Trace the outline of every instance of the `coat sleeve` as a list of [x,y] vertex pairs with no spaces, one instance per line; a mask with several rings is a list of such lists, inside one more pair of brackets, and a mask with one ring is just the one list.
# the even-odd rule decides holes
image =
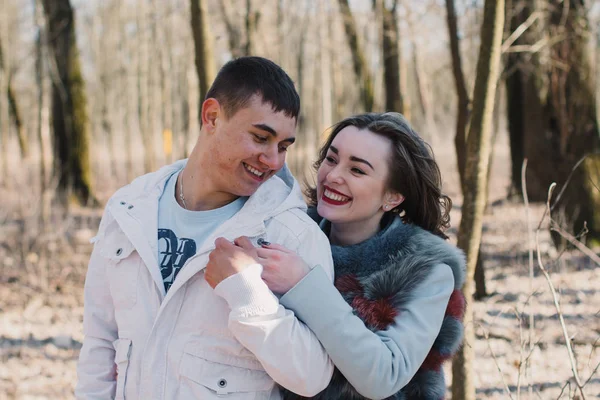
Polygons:
[[[106,399],[115,397],[116,381],[116,373],[114,360],[115,354],[113,343],[117,338],[117,326],[114,315],[114,308],[106,276],[104,259],[100,254],[100,242],[96,242],[89,262],[84,289],[84,318],[83,323],[84,339],[80,354],[77,368],[78,378],[75,393],[76,399]],[[105,212],[97,238],[101,238],[103,230],[107,217]]]
[[[280,305],[279,300],[268,288],[261,277],[262,265],[256,264],[243,271],[222,281],[215,289],[215,293],[226,300],[231,309],[228,326],[240,343],[253,353],[261,363],[267,373],[279,384],[291,391],[303,396],[312,397],[327,387],[333,373],[333,364],[318,339],[312,331],[295,317],[294,313]],[[299,241],[295,245],[282,241],[278,242],[296,250],[312,267],[319,265],[325,279],[332,288],[333,268],[330,249],[328,241],[316,224],[311,222],[308,228],[294,239]]]
[[367,328],[361,319],[353,314],[353,310],[346,302],[336,288],[330,283],[327,275],[319,268],[315,268],[300,282],[280,299],[282,305],[291,310],[314,331],[336,366],[348,381],[361,395],[371,399],[384,399],[396,393],[408,383],[420,367],[428,354],[441,328],[446,308],[453,289],[454,281],[452,271],[447,264],[439,264],[432,269],[432,273],[414,289],[415,297],[400,309],[400,313],[387,329],[374,332]]

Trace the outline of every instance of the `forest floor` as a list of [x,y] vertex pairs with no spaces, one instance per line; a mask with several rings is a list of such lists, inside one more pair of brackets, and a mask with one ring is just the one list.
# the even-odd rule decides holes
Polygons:
[[[83,286],[88,258],[91,251],[89,240],[95,233],[102,210],[78,209],[66,214],[55,210],[45,228],[39,223],[38,197],[29,193],[24,185],[0,189],[3,205],[0,216],[0,399],[72,399],[76,378],[76,362],[82,342]],[[474,304],[477,339],[472,345],[476,355],[474,379],[479,399],[529,398],[529,386],[535,399],[577,398],[564,336],[548,284],[536,264],[533,280],[529,278],[529,242],[524,204],[507,201],[506,194],[509,181],[509,155],[506,145],[497,144],[490,188],[490,199],[484,222],[483,251],[489,297]],[[541,229],[539,237],[540,253],[558,293],[564,319],[576,358],[578,372],[585,385],[586,398],[600,398],[600,371],[593,372],[600,360],[600,268],[578,251],[559,253],[553,248],[547,229]],[[460,217],[460,200],[451,145],[433,146],[442,149],[437,155],[445,180],[445,189],[454,199],[451,236],[454,241]],[[530,207],[532,230],[537,227],[545,207],[538,204]],[[451,383],[450,368],[447,364],[447,383]],[[534,320],[533,329],[529,329],[530,314]],[[531,334],[534,344],[530,350],[528,340]]]

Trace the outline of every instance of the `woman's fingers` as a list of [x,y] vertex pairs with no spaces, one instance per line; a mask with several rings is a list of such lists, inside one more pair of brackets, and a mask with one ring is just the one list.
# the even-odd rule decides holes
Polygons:
[[257,254],[260,258],[267,259],[276,259],[280,258],[283,252],[282,251],[277,249],[272,249],[270,245],[269,248],[261,247],[257,248]]
[[277,250],[286,253],[294,253],[293,251],[289,249],[284,246],[275,243],[271,243],[268,245],[263,245],[262,248],[267,249]]

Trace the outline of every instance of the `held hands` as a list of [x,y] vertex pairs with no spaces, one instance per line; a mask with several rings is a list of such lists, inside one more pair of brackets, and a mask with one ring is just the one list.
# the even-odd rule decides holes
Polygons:
[[275,244],[263,244],[261,248],[256,248],[246,236],[236,238],[233,243],[221,237],[215,240],[216,248],[209,254],[209,261],[205,270],[205,279],[213,289],[225,279],[244,270],[250,265],[258,263],[263,266],[262,278],[272,292],[279,294],[285,294],[309,273],[310,267],[294,252],[282,246]]
[[262,278],[272,292],[279,294],[285,294],[308,274],[310,267],[294,252],[284,247],[277,244],[263,244],[263,246],[257,250],[259,261],[263,266]]
[[217,238],[215,241],[216,248],[209,254],[209,261],[205,269],[205,278],[208,283],[213,289],[221,282],[227,278],[242,271],[253,264],[259,263],[258,259],[257,250],[247,237],[239,237],[232,243],[223,238]]

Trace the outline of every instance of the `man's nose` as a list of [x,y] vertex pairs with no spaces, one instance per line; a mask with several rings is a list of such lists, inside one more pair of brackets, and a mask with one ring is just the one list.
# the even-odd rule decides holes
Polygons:
[[280,169],[283,165],[285,161],[285,152],[282,154],[279,153],[277,146],[271,146],[268,150],[261,153],[259,157],[259,161],[264,165],[270,169],[275,170]]

